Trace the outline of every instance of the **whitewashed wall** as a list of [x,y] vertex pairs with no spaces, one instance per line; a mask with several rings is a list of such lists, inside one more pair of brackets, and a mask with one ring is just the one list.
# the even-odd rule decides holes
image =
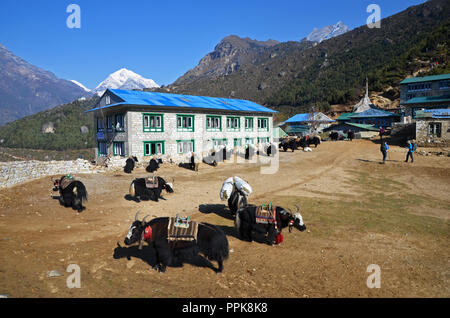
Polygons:
[[[195,140],[195,152],[200,158],[203,151],[204,152],[213,148],[213,139],[221,139],[226,138],[228,141],[228,147],[233,147],[234,138],[240,138],[243,146],[245,143],[245,138],[253,138],[256,145],[258,137],[269,137],[271,142],[273,141],[272,133],[273,131],[273,120],[272,116],[250,116],[240,115],[240,131],[237,132],[227,131],[226,126],[226,116],[235,116],[237,115],[223,114],[208,114],[209,115],[218,115],[222,116],[222,132],[212,132],[206,131],[206,114],[192,113],[164,112],[164,132],[143,132],[143,113],[148,113],[150,112],[132,111],[128,111],[126,116],[128,131],[129,154],[135,155],[139,158],[144,156],[144,141],[165,141],[165,155],[161,157],[167,159],[171,159],[176,162],[184,161],[187,156],[184,154],[177,154],[177,140]],[[190,115],[194,115],[194,132],[181,132],[177,131],[177,114]],[[269,130],[262,132],[258,131],[257,124],[258,118],[268,118]],[[253,131],[249,132],[245,131],[245,117],[253,117]]]

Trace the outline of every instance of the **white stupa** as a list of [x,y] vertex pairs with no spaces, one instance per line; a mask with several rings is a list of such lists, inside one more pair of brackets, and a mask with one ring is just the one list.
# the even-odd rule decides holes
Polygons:
[[374,106],[371,102],[369,97],[368,86],[368,80],[366,77],[366,93],[363,99],[360,100],[360,102],[353,106],[353,108],[352,112],[355,113],[360,113],[368,110],[374,107]]

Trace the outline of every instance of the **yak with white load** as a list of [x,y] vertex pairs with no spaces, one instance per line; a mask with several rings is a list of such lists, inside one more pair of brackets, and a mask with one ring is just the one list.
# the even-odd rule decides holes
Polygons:
[[235,176],[227,179],[223,184],[220,193],[220,197],[222,201],[228,200],[228,206],[233,215],[238,211],[240,207],[247,205],[247,197],[252,193],[252,189],[250,185],[245,181],[239,177]]

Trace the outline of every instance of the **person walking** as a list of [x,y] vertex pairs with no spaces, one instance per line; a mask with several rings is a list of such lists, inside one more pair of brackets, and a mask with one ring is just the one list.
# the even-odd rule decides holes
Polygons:
[[405,162],[408,162],[408,159],[411,158],[411,163],[415,162],[414,161],[413,155],[414,149],[414,145],[409,139],[407,142],[407,148],[408,150]]
[[389,147],[385,141],[382,141],[380,148],[380,152],[381,151],[383,156],[383,160],[382,163],[385,164],[387,156],[387,152],[389,149]]

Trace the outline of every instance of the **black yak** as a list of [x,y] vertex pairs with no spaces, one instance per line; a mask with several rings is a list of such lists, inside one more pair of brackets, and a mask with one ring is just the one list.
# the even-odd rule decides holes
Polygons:
[[253,157],[255,153],[255,148],[251,145],[247,145],[245,151],[245,156],[244,154],[245,160],[251,160]]
[[135,166],[135,162],[138,162],[138,160],[135,156],[131,156],[126,160],[126,164],[124,168],[124,172],[127,173],[131,173]]
[[308,146],[311,146],[309,145],[314,144],[316,149],[317,147],[321,142],[320,137],[316,136],[311,136],[313,137],[309,137],[307,141]]
[[242,207],[246,206],[247,204],[247,198],[245,194],[241,191],[234,188],[234,190],[228,200],[228,205],[229,209],[233,215]]
[[277,152],[277,148],[275,144],[267,143],[266,142],[263,146],[264,153],[268,156],[275,155]]
[[235,227],[241,238],[251,242],[253,239],[253,234],[261,234],[265,236],[266,243],[270,245],[281,243],[283,239],[281,235],[282,229],[289,226],[289,232],[291,232],[293,227],[295,227],[301,231],[305,231],[306,227],[303,222],[302,216],[299,212],[299,208],[297,206],[297,213],[294,214],[290,211],[288,211],[281,207],[277,206],[270,209],[270,213],[266,213],[266,216],[261,212],[260,207],[253,205],[248,205],[239,209],[236,214],[235,223]]
[[350,139],[351,142],[355,137],[355,133],[351,130],[349,130],[347,134],[349,139]]
[[81,213],[85,208],[83,205],[83,200],[88,201],[88,194],[86,188],[82,182],[73,178],[70,174],[61,177],[60,179],[52,180],[54,186],[53,191],[59,191],[60,194],[59,199],[60,204],[66,207],[71,207]]
[[339,133],[337,132],[331,132],[329,135],[330,139],[333,141],[335,141],[339,139]]
[[289,149],[291,149],[293,153],[298,148],[300,144],[300,140],[296,139],[285,139],[283,143],[282,142],[282,147],[285,153]]
[[[129,228],[128,234],[124,240],[124,244],[128,246],[138,242],[140,251],[143,247],[143,241],[147,242],[149,248],[154,249],[156,256],[156,263],[152,268],[162,273],[165,272],[167,266],[173,264],[178,264],[184,261],[192,260],[200,254],[203,254],[209,261],[218,261],[218,269],[213,269],[218,273],[223,272],[223,261],[227,259],[229,255],[229,246],[225,233],[219,228],[209,223],[185,222],[189,225],[185,232],[177,232],[180,227],[175,228],[179,218],[159,217],[146,222],[147,215],[142,221],[138,220],[138,212],[135,217],[135,220]],[[184,235],[180,233],[189,233]]]
[[140,200],[152,200],[158,202],[161,197],[162,190],[165,189],[167,193],[173,193],[173,183],[167,183],[163,178],[158,176],[154,178],[153,177],[145,178],[137,178],[132,181],[129,188],[129,194],[135,201],[140,202]]
[[146,171],[152,173],[158,170],[159,169],[159,165],[162,164],[162,160],[160,159],[156,159],[155,157],[151,159],[148,166],[146,167]]

